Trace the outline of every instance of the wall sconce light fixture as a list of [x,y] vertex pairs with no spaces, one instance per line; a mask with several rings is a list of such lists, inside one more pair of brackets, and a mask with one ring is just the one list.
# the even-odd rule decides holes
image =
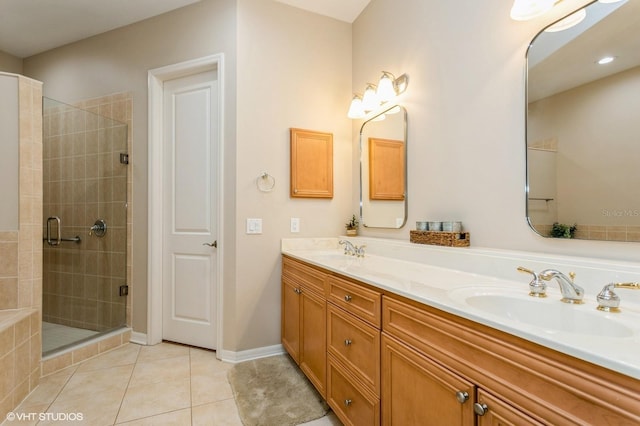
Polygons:
[[354,119],[365,117],[368,113],[377,109],[383,104],[387,103],[406,90],[408,83],[408,77],[405,73],[396,78],[391,72],[383,71],[377,86],[368,82],[362,97],[356,93],[352,99],[348,113],[348,117]]

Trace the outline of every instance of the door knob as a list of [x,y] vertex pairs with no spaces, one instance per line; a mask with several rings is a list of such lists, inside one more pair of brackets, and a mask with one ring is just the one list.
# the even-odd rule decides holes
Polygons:
[[201,245],[205,245],[211,247],[217,248],[217,240],[212,243],[204,243]]

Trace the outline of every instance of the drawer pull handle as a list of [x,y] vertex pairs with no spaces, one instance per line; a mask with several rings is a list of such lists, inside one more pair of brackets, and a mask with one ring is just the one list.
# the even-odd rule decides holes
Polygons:
[[298,288],[294,288],[294,292],[297,294],[301,294],[302,292],[302,290]]
[[456,397],[459,403],[460,402],[462,404],[466,402],[469,398],[469,396],[468,392],[463,391],[459,391],[457,392],[456,393]]
[[345,406],[348,407],[352,404],[352,400],[350,399],[346,399],[344,402]]
[[487,413],[489,408],[488,407],[486,404],[482,403],[474,403],[474,412],[479,416],[483,416]]
[[352,344],[352,340],[350,339],[345,339],[344,343],[346,347],[347,346],[350,346]]
[[346,295],[345,294],[344,299],[346,302],[350,302],[352,300],[352,296],[348,295]]

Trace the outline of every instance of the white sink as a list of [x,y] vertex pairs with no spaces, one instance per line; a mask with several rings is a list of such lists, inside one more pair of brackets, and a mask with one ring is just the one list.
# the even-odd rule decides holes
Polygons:
[[634,330],[628,327],[612,315],[597,311],[592,304],[586,305],[573,305],[560,302],[560,295],[550,295],[546,298],[535,298],[528,296],[526,287],[517,291],[492,287],[468,287],[453,290],[448,294],[453,300],[460,302],[472,309],[478,310],[510,322],[516,322],[542,329],[550,333],[560,332],[590,336],[618,338],[630,337],[634,335]]

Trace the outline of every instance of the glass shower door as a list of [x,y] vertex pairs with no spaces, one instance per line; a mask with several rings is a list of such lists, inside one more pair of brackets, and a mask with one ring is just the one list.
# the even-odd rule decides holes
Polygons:
[[127,200],[127,125],[44,97],[43,116],[43,201],[43,245],[43,354],[46,355],[97,335],[124,326],[126,322],[126,300]]

